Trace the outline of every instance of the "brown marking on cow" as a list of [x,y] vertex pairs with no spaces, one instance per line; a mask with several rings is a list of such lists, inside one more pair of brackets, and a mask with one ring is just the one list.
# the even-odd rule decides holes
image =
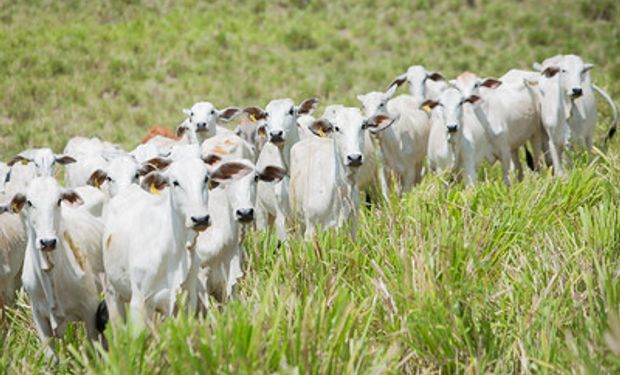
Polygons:
[[219,155],[223,156],[229,153],[221,147],[222,146],[216,145],[211,151],[216,154]]
[[63,232],[63,237],[69,248],[73,254],[74,257],[78,265],[83,272],[85,268],[85,259],[78,246],[75,244],[67,231]]
[[175,133],[175,132],[167,128],[160,126],[155,126],[150,128],[148,132],[142,140],[141,143],[143,144],[147,142],[154,137],[158,135],[161,136],[175,140],[179,140],[180,138]]

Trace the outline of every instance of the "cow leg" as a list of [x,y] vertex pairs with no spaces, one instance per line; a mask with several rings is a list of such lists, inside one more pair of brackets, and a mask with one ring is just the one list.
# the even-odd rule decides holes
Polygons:
[[518,182],[523,180],[523,171],[522,164],[519,158],[518,149],[513,149],[515,150],[511,150],[511,158],[517,172],[517,178]]
[[534,171],[539,172],[540,172],[540,159],[542,152],[542,141],[543,143],[542,137],[539,132],[531,138],[532,153],[533,161],[533,167]]
[[501,155],[502,173],[504,182],[507,186],[511,185],[509,173],[511,169],[511,161],[510,152],[507,147],[502,147]]
[[146,323],[147,315],[145,299],[140,290],[134,285],[132,285],[132,294],[129,306],[130,310],[131,320],[133,325],[135,329],[140,330],[144,327]]
[[553,170],[554,175],[558,176],[565,175],[561,164],[562,163],[561,158],[561,154],[556,146],[553,137],[549,137],[548,142],[549,152],[552,160]]
[[48,345],[45,350],[45,354],[48,359],[53,359],[54,366],[58,366],[59,359],[58,354],[55,348],[55,345],[53,337],[53,333],[50,322],[47,318],[43,316],[34,309],[32,309],[33,316],[37,333],[41,342]]

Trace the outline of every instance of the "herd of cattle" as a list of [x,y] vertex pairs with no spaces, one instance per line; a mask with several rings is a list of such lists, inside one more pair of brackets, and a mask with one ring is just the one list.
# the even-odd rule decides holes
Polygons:
[[[130,152],[96,138],[72,137],[61,156],[46,148],[25,150],[7,164],[0,163],[0,308],[13,303],[17,289],[23,286],[30,300],[33,315],[41,341],[48,343],[47,353],[57,359],[52,338],[62,336],[69,321],[84,321],[89,340],[105,340],[101,334],[107,319],[146,322],[156,313],[172,315],[179,292],[187,292],[189,309],[201,310],[208,295],[224,303],[243,272],[245,226],[254,223],[259,230],[274,226],[279,240],[285,240],[293,226],[302,228],[305,237],[312,237],[318,228],[337,227],[348,221],[354,239],[360,192],[386,198],[392,185],[400,195],[421,181],[424,175],[436,170],[450,170],[467,184],[474,184],[481,163],[501,161],[504,182],[510,185],[512,169],[522,178],[519,149],[525,147],[529,166],[537,171],[545,160],[557,176],[564,172],[563,150],[576,145],[590,150],[597,113],[594,92],[601,94],[611,105],[614,117],[609,136],[616,130],[617,110],[609,96],[591,82],[589,65],[576,55],[559,55],[534,65],[536,71],[512,70],[500,78],[480,78],[469,71],[450,81],[420,66],[412,66],[389,85],[387,92],[372,92],[358,96],[363,109],[330,104],[320,118],[310,116],[318,102],[311,98],[297,105],[290,99],[273,100],[263,109],[258,107],[217,109],[209,102],[199,102],[183,112],[188,116],[170,136],[155,134]],[[55,178],[54,164],[65,165],[63,188]],[[411,95],[394,96],[399,86],[408,82]],[[239,121],[234,131],[222,125],[236,117]]]

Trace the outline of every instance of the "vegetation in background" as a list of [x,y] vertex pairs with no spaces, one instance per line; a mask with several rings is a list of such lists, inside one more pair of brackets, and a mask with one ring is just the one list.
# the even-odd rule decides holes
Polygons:
[[[266,234],[251,234],[247,241],[247,268],[236,299],[223,308],[212,305],[204,318],[181,315],[136,338],[130,329],[109,330],[111,349],[95,354],[85,346],[83,328],[73,326],[60,346],[60,372],[133,373],[241,372],[326,373],[475,372],[620,373],[620,221],[618,217],[620,169],[618,139],[603,152],[596,150],[591,157],[577,156],[573,168],[564,179],[528,174],[524,182],[508,189],[502,184],[497,166],[486,170],[488,180],[471,189],[444,186],[445,176],[428,176],[412,193],[362,213],[358,241],[350,242],[345,230],[324,232],[314,241],[292,240],[278,250],[275,239]],[[59,152],[72,135],[95,135],[132,149],[152,124],[174,127],[183,120],[182,109],[204,99],[219,107],[265,105],[271,98],[290,97],[297,101],[318,95],[323,106],[335,103],[358,105],[355,95],[384,88],[410,65],[418,63],[452,77],[467,69],[484,76],[500,76],[512,67],[529,68],[531,63],[559,53],[578,53],[594,65],[593,80],[616,98],[620,98],[620,8],[614,0],[586,1],[419,0],[307,1],[106,1],[0,1],[0,158],[5,160],[27,147],[50,146]],[[9,310],[0,325],[0,370],[19,373],[49,371],[36,335],[25,295],[16,308]],[[596,144],[602,148],[611,113],[601,100]]]

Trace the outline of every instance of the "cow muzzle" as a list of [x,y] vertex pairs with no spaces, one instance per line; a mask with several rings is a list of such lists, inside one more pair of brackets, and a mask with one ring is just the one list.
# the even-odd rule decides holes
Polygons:
[[39,242],[40,250],[44,252],[48,252],[52,251],[56,249],[57,241],[57,239],[53,238],[49,238],[51,239],[40,239]]
[[351,155],[347,155],[347,166],[352,167],[357,167],[361,166],[363,162],[363,158],[362,154],[349,154]]
[[451,134],[456,133],[458,129],[458,125],[454,124],[450,124],[452,125],[447,125],[447,132]]
[[190,218],[192,226],[191,227],[194,231],[199,232],[206,230],[210,225],[210,218],[209,214],[204,216],[193,216]]
[[238,222],[245,223],[249,223],[253,221],[254,219],[254,209],[252,208],[243,208],[241,209],[237,209],[235,213],[236,218]]
[[284,142],[285,141],[284,136],[284,132],[281,130],[276,130],[269,132],[269,141],[276,144],[280,144]]
[[570,95],[572,99],[575,99],[581,97],[583,94],[583,89],[578,87],[572,89]]
[[207,132],[208,130],[206,121],[201,123],[197,123],[196,126],[196,131],[199,132]]

